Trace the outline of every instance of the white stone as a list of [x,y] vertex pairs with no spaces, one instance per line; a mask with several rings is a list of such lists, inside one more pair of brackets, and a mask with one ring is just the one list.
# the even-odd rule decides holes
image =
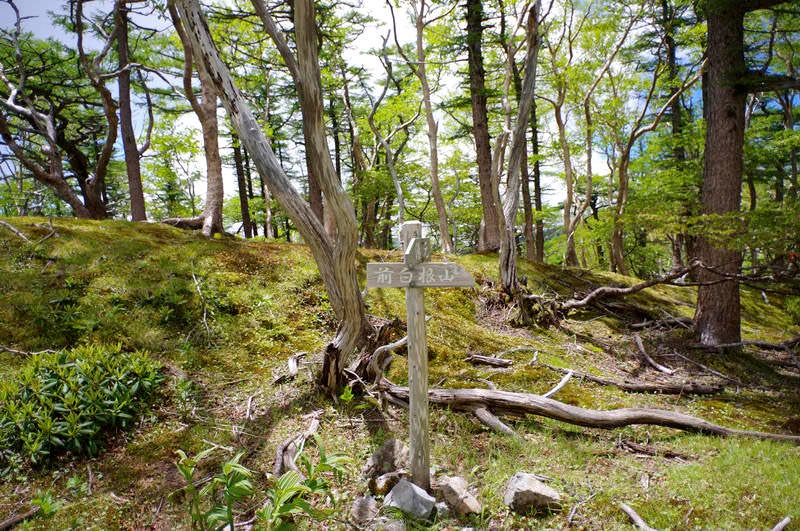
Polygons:
[[556,490],[541,482],[532,474],[517,472],[509,481],[506,487],[504,498],[504,503],[517,513],[525,514],[539,510],[555,510],[561,507],[561,496]]
[[480,503],[468,490],[467,483],[464,478],[456,476],[450,477],[446,475],[439,483],[438,487],[444,499],[451,508],[459,515],[474,514],[480,514],[483,509]]
[[400,510],[407,515],[420,520],[424,520],[430,517],[435,505],[435,499],[423,489],[405,479],[401,479],[390,492],[384,500],[384,506],[394,507]]

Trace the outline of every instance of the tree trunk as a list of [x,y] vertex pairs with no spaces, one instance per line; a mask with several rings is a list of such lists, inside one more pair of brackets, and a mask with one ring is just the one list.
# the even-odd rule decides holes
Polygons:
[[306,148],[316,163],[320,164],[318,175],[325,196],[338,224],[336,244],[328,237],[321,222],[295,189],[280,165],[252,112],[226,66],[220,58],[197,0],[176,0],[175,4],[180,12],[198,56],[215,84],[233,125],[246,147],[260,173],[284,210],[303,236],[314,257],[327,290],[331,306],[340,322],[336,338],[327,346],[320,382],[326,388],[334,392],[342,385],[344,367],[348,356],[366,342],[371,331],[356,277],[356,222],[352,203],[336,178],[326,144],[323,123],[319,72],[318,68],[314,12],[311,0],[295,0],[297,46],[304,93],[303,104],[304,128],[308,128],[312,142]]
[[537,215],[534,226],[535,252],[533,260],[540,263],[544,263],[544,223],[541,217],[543,211],[541,177],[541,167],[539,157],[538,120],[536,100],[533,100],[531,108],[531,134],[532,154],[534,158],[533,168],[534,202],[534,208]]
[[[522,203],[524,215],[523,230],[526,258],[530,261],[537,261],[537,252],[536,229],[534,220],[533,207],[530,189],[531,179],[527,154],[527,140],[523,148],[524,156],[521,162],[521,179]],[[516,61],[511,64],[517,103],[519,106],[522,93],[522,77]],[[535,124],[536,104],[535,98],[530,103],[530,115],[528,119],[531,126],[532,141],[536,142],[538,138]],[[534,179],[536,183],[534,193],[539,195],[536,199],[541,210],[541,198],[539,188],[539,176],[535,174]],[[538,172],[538,167],[534,167],[534,172]]]
[[[667,66],[670,82],[670,97],[678,92],[679,88],[677,84],[678,74],[676,31],[675,10],[674,6],[670,0],[662,0],[662,15],[661,24],[664,30],[664,38],[665,52],[667,59]],[[686,152],[680,139],[683,132],[683,111],[680,99],[675,99],[670,107],[671,133],[675,144],[673,148],[673,160],[676,167],[680,172],[686,159]],[[671,241],[672,251],[672,271],[682,268],[684,264],[682,255],[683,245],[687,236],[683,234],[676,234]],[[688,260],[694,257],[687,256]]]
[[430,86],[427,74],[427,61],[423,38],[425,25],[424,15],[426,10],[426,0],[421,0],[419,6],[414,5],[417,10],[415,14],[417,64],[414,70],[421,84],[423,101],[426,118],[429,149],[431,190],[438,217],[438,225],[443,253],[453,253],[453,246],[450,235],[446,209],[441,191],[439,179],[438,148],[438,125],[434,116]]
[[[325,241],[332,259],[329,264],[323,264],[321,258],[316,259],[324,280],[327,273],[331,277],[326,283],[332,307],[341,323],[336,337],[327,350],[320,382],[326,388],[336,392],[343,384],[343,372],[348,356],[358,347],[362,345],[371,331],[356,275],[357,226],[353,204],[338,179],[330,157],[324,124],[314,5],[312,0],[295,0],[295,29],[301,80],[304,96],[302,100],[303,120],[307,141],[311,140],[311,145],[305,148],[312,153],[311,161],[337,228],[335,244],[331,247],[329,241]],[[328,267],[330,271],[323,272]]]
[[242,153],[240,141],[235,132],[231,132],[231,141],[233,153],[235,169],[237,177],[238,189],[244,234],[246,239],[253,238],[253,228],[250,217],[248,194],[248,180],[244,170]]
[[[538,26],[539,3],[537,1],[529,10],[526,32],[527,50],[521,96],[514,127],[508,170],[508,179],[507,188],[503,203],[503,228],[500,251],[500,274],[503,290],[512,295],[518,295],[515,235],[515,222],[519,204],[520,174],[523,159],[526,155],[525,146],[525,135],[529,122],[531,103],[534,99],[537,61],[539,45]],[[507,60],[514,61],[513,54]]]
[[[745,8],[737,2],[725,2],[710,0],[707,4],[708,41],[707,50],[708,64],[707,79],[708,102],[702,198],[704,215],[723,215],[738,212],[740,207],[743,167],[745,93],[736,87],[736,82],[746,74],[743,45],[743,23]],[[741,340],[739,287],[737,281],[724,278],[707,269],[702,269],[698,277],[700,282],[695,318],[697,332],[700,342],[705,345],[737,343]],[[741,269],[741,255],[739,251],[717,247],[704,237],[699,240],[699,254],[702,262],[724,274],[737,275]]]
[[468,63],[474,138],[477,160],[478,177],[482,209],[482,222],[478,243],[478,251],[497,251],[500,247],[500,237],[499,194],[492,180],[492,158],[488,124],[487,100],[485,84],[485,73],[482,52],[482,40],[484,17],[482,0],[467,0],[466,7]]
[[45,116],[40,117],[47,130],[45,137],[47,141],[46,151],[49,161],[49,168],[44,168],[26,156],[24,150],[15,140],[9,127],[8,119],[3,109],[0,109],[0,137],[14,154],[23,166],[33,173],[35,179],[53,190],[56,195],[70,206],[75,217],[89,219],[93,217],[91,212],[85,206],[72,188],[64,178],[63,166],[55,139],[56,135],[55,124]]
[[221,156],[219,150],[219,130],[217,112],[217,98],[216,89],[209,75],[203,66],[199,65],[198,71],[201,83],[201,105],[203,112],[199,116],[200,120],[207,171],[206,203],[202,215],[203,221],[202,234],[206,237],[211,237],[215,232],[224,233],[222,222],[222,208],[224,199]]
[[126,166],[130,200],[131,215],[132,221],[146,221],[145,203],[141,177],[140,157],[133,125],[131,106],[130,67],[128,37],[128,9],[126,5],[126,0],[117,0],[114,13],[118,33],[117,38],[117,47],[120,71],[118,78],[120,127]]
[[566,126],[563,116],[563,110],[565,87],[560,87],[559,92],[559,98],[554,107],[554,115],[556,122],[561,150],[562,161],[564,166],[564,175],[566,187],[566,195],[563,210],[563,225],[566,238],[566,244],[564,256],[564,265],[575,268],[579,265],[574,236],[580,216],[572,212],[575,201],[575,180],[570,148],[567,136]]
[[624,259],[623,217],[627,201],[629,185],[629,179],[628,174],[630,150],[627,146],[622,150],[621,159],[617,170],[618,178],[617,203],[614,211],[611,252],[612,250],[611,260],[612,270],[623,275],[628,275],[628,269]]

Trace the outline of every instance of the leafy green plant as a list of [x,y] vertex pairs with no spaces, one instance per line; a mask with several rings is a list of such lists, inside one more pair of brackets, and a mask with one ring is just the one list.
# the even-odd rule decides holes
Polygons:
[[319,437],[314,435],[319,455],[316,463],[308,457],[301,446],[296,460],[306,477],[302,479],[296,471],[290,470],[279,477],[267,492],[268,499],[262,509],[256,512],[257,519],[266,531],[292,529],[291,517],[303,513],[318,521],[327,518],[332,511],[315,508],[309,500],[317,496],[327,497],[333,506],[336,501],[326,475],[331,474],[340,482],[351,460],[346,455],[337,452],[327,455]]
[[245,452],[238,452],[236,456],[222,465],[222,472],[214,477],[200,492],[201,497],[210,496],[212,500],[221,500],[222,503],[215,503],[211,509],[206,515],[206,520],[212,527],[219,524],[233,531],[235,527],[233,512],[233,508],[235,504],[252,496],[254,492],[254,487],[251,480],[252,472],[238,462]]
[[205,520],[201,505],[201,500],[200,493],[196,487],[195,482],[195,475],[199,462],[213,452],[216,447],[212,447],[202,451],[193,457],[189,457],[182,448],[175,451],[179,458],[176,462],[176,466],[187,485],[184,489],[186,494],[188,509],[192,524],[191,525],[193,529],[197,528],[204,529]]
[[5,473],[25,461],[35,464],[44,463],[53,452],[64,451],[95,455],[100,447],[104,430],[111,428],[124,428],[131,424],[139,411],[163,380],[159,367],[144,354],[122,352],[120,345],[110,347],[84,346],[67,351],[37,354],[11,378],[0,382],[0,439],[5,441],[6,450],[0,454],[0,473]]
[[39,513],[43,518],[51,518],[58,510],[61,506],[62,502],[53,496],[52,492],[48,489],[44,491],[38,490],[37,489],[35,497],[31,501],[32,505],[37,506],[41,509]]
[[267,492],[268,499],[264,506],[256,512],[256,516],[262,527],[259,528],[269,531],[275,530],[292,529],[289,518],[295,514],[306,513],[313,517],[317,515],[313,508],[304,498],[311,490],[302,483],[297,472],[290,470],[279,477]]
[[252,480],[253,473],[239,462],[245,452],[239,452],[231,459],[222,463],[220,473],[212,477],[210,481],[198,491],[197,487],[198,481],[195,476],[199,463],[218,448],[214,446],[200,452],[193,457],[189,457],[183,450],[177,450],[178,460],[175,465],[187,484],[185,488],[188,509],[191,519],[192,529],[235,529],[233,510],[236,504],[251,497],[255,490]]

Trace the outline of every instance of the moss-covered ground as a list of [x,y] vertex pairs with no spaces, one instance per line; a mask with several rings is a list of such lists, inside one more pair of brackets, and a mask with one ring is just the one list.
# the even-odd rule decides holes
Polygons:
[[[0,378],[9,378],[27,361],[24,352],[68,348],[82,344],[121,344],[123,349],[143,351],[162,364],[167,377],[157,401],[132,430],[108,433],[104,451],[94,458],[56,454],[46,466],[17,468],[0,480],[0,520],[28,511],[37,494],[50,491],[57,508],[47,519],[44,511],[21,524],[28,529],[184,529],[190,526],[184,481],[175,467],[177,449],[192,455],[212,446],[218,447],[197,471],[200,480],[217,473],[221,462],[244,450],[243,464],[254,472],[257,495],[248,503],[235,506],[241,520],[248,520],[262,504],[279,442],[306,428],[309,413],[321,411],[320,435],[327,452],[345,452],[355,463],[334,490],[335,516],[323,522],[297,519],[300,528],[347,529],[349,503],[367,489],[360,465],[388,437],[407,439],[406,411],[392,406],[379,410],[371,399],[333,400],[318,393],[312,385],[321,350],[334,334],[336,323],[311,255],[303,245],[222,238],[211,240],[162,225],[64,220],[7,219],[32,240],[30,244],[0,226],[0,347]],[[788,515],[800,530],[800,447],[787,443],[713,437],[638,425],[611,431],[582,428],[540,418],[504,419],[522,438],[497,435],[466,415],[435,408],[431,412],[431,462],[438,472],[465,476],[484,506],[484,514],[460,520],[451,517],[431,523],[429,528],[532,529],[623,529],[632,527],[618,503],[630,504],[651,526],[662,529],[768,529]],[[723,393],[706,396],[635,394],[573,378],[554,398],[588,408],[655,407],[687,413],[733,428],[800,434],[800,370],[790,353],[746,347],[739,355],[698,349],[685,329],[638,330],[652,358],[679,371],[669,378],[642,363],[629,324],[648,318],[692,316],[696,288],[672,286],[653,287],[614,305],[577,312],[548,329],[521,329],[508,326],[509,310],[496,304],[497,258],[491,254],[453,258],[477,277],[477,288],[426,290],[431,385],[446,387],[487,387],[540,394],[552,388],[564,375],[545,366],[569,368],[615,380],[704,382],[725,385]],[[779,296],[742,289],[744,338],[777,343],[800,334],[800,325]],[[526,516],[510,513],[502,501],[504,485],[517,470],[544,474],[565,497],[562,511]],[[532,292],[565,297],[606,284],[635,282],[612,274],[520,263]],[[369,290],[366,301],[372,316],[405,319],[402,289]],[[504,354],[515,363],[505,370],[465,362],[467,354]],[[277,386],[272,381],[285,372],[288,356],[307,351],[297,379]],[[360,261],[400,260],[400,254],[363,249]],[[406,382],[406,360],[398,355],[388,374],[397,383]],[[654,456],[632,450],[626,440],[653,449]]]

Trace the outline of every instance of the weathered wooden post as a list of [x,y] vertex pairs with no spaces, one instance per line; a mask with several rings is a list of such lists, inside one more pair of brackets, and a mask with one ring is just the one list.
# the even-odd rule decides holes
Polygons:
[[405,250],[404,263],[367,263],[367,287],[402,287],[406,289],[408,352],[410,468],[412,482],[426,490],[430,490],[428,416],[428,368],[423,287],[470,287],[474,285],[473,277],[456,263],[428,263],[431,252],[430,240],[421,237],[421,222],[415,221],[402,224],[400,238]]

